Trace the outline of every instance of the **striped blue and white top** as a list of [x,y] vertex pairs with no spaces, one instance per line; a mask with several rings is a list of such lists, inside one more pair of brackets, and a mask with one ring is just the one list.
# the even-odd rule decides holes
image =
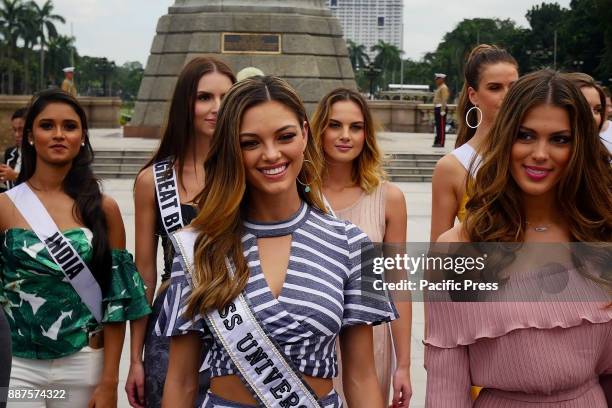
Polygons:
[[[398,317],[395,307],[387,298],[362,291],[361,284],[361,262],[362,246],[371,244],[367,236],[353,224],[329,216],[303,203],[299,211],[286,221],[275,223],[244,222],[242,243],[250,274],[244,293],[256,316],[271,337],[299,371],[310,376],[328,378],[338,375],[335,340],[342,328],[353,325],[366,324],[372,325],[393,320]],[[192,320],[182,317],[191,291],[180,262],[175,258],[172,271],[171,284],[166,294],[164,309],[170,312],[161,315],[157,323],[160,334],[167,336],[181,335],[191,331],[201,332],[212,344],[207,359],[213,377],[234,374],[236,370],[230,358],[221,345],[214,341],[204,319],[199,316]],[[257,242],[257,238],[290,235],[292,239],[288,268],[285,281],[278,299],[274,298],[261,269]]]

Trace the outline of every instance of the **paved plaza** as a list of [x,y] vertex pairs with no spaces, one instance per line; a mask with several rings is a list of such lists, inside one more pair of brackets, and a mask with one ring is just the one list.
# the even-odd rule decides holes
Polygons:
[[[431,183],[396,183],[405,194],[408,212],[408,242],[423,242],[428,241],[429,237],[431,210]],[[422,342],[424,325],[422,303],[414,303],[413,308],[412,356],[412,374],[413,396],[410,407],[424,407],[426,375],[423,365],[423,346]],[[133,180],[127,179],[112,179],[104,181],[103,186],[105,192],[117,200],[121,209],[126,229],[128,249],[133,253],[134,249],[134,223]],[[439,153],[450,151],[451,147],[434,149],[430,147],[433,137],[429,134],[391,133],[381,133],[380,138],[381,144],[386,153],[398,152],[421,153]],[[157,140],[122,138],[119,130],[92,130],[92,143],[95,148],[134,149],[153,149],[157,144]],[[123,388],[127,377],[129,366],[129,333],[125,342],[122,358],[120,374],[119,407],[124,408],[129,407]],[[454,139],[447,141],[447,146],[454,144]],[[162,260],[160,252],[157,260]]]

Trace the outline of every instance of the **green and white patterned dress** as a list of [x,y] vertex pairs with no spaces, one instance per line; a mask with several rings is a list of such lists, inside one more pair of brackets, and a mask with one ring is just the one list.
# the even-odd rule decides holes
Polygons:
[[[11,327],[14,356],[32,359],[55,359],[76,353],[88,344],[88,333],[97,329],[98,325],[88,309],[36,235],[30,229],[12,228],[5,231],[0,248],[0,300]],[[146,298],[144,284],[134,265],[132,255],[125,250],[112,250],[112,275],[108,290],[103,295],[103,323],[118,322],[137,319],[151,312]],[[85,262],[90,262],[92,233],[88,228],[74,228],[63,232]]]

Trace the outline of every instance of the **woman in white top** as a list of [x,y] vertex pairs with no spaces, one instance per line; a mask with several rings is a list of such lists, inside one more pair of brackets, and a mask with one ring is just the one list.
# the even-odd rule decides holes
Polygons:
[[518,78],[518,63],[506,50],[491,45],[481,44],[471,51],[465,67],[465,82],[461,93],[457,111],[460,125],[454,151],[446,155],[436,164],[432,182],[432,196],[431,241],[436,241],[439,235],[453,227],[456,217],[461,221],[465,214],[465,204],[468,198],[466,192],[466,183],[468,179],[468,172],[474,178],[479,164],[478,153],[496,117],[505,96],[511,86]]

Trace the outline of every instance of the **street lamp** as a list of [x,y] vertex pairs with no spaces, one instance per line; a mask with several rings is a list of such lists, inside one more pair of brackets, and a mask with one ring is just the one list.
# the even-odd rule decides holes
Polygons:
[[375,67],[374,63],[370,63],[367,67],[363,68],[363,71],[366,76],[369,80],[369,88],[370,98],[373,99],[373,83],[374,79],[376,79],[381,72],[381,69]]

